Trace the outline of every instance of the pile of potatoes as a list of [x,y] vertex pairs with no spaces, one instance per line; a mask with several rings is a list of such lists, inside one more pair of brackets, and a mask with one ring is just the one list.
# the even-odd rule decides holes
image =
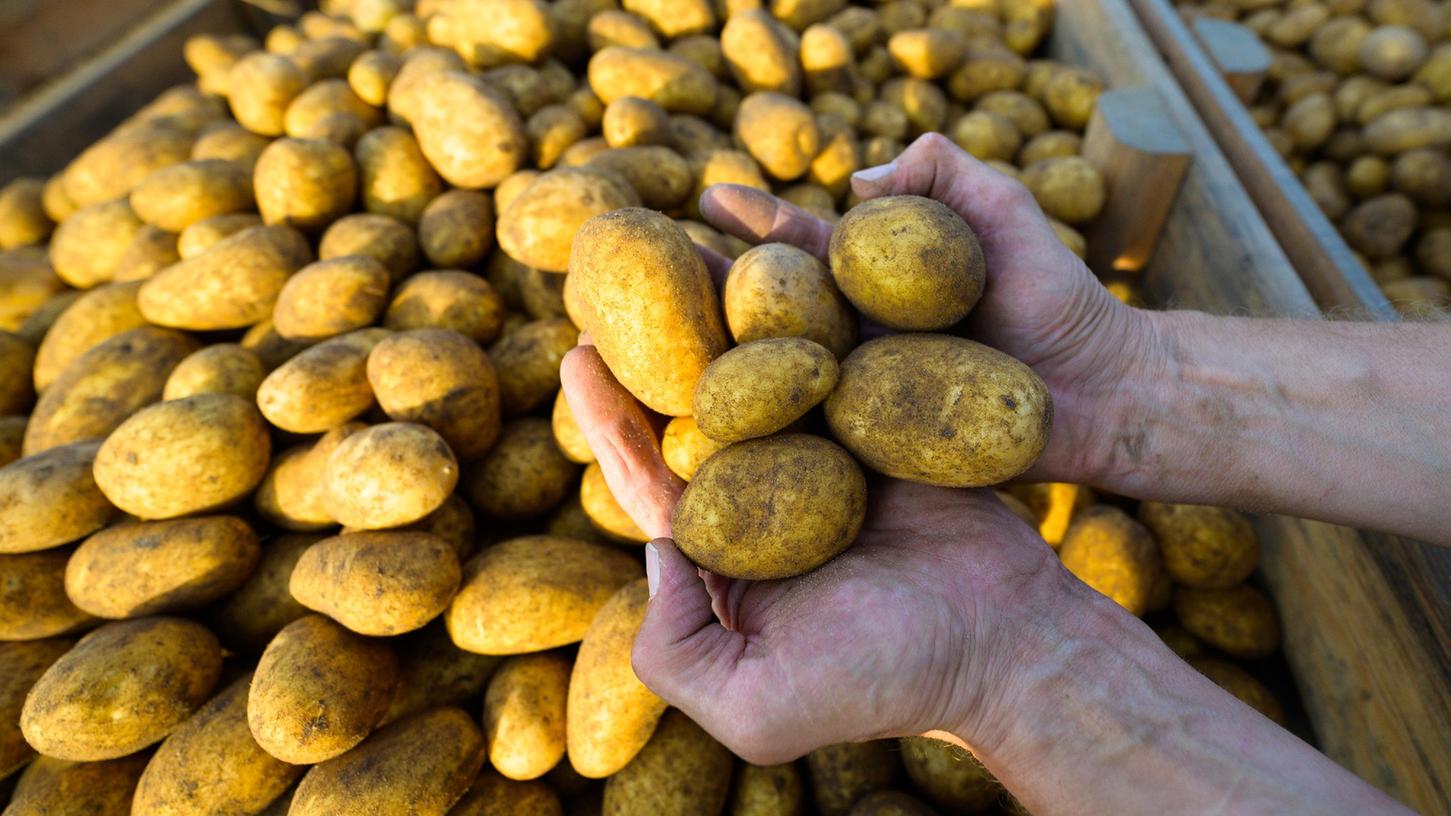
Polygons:
[[[938,204],[904,197],[853,209],[850,173],[892,159],[914,135],[935,130],[1028,184],[1071,249],[1104,203],[1103,178],[1077,154],[1102,81],[1084,70],[1031,57],[1053,24],[1049,0],[708,2],[631,0],[355,0],[330,3],[265,36],[195,36],[184,50],[197,82],[167,91],[48,179],[20,179],[0,190],[0,793],[5,814],[798,814],[881,816],[1015,805],[968,753],[926,738],[834,746],[782,767],[745,765],[634,677],[629,652],[647,603],[639,531],[613,499],[559,392],[559,363],[586,324],[621,380],[661,414],[664,456],[691,485],[674,524],[697,559],[724,573],[765,578],[803,573],[849,545],[866,503],[863,467],[940,484],[997,484],[1028,467],[1048,434],[1048,392],[1026,365],[945,332],[978,300],[985,270],[971,229]],[[1208,520],[1144,521],[1163,549],[1163,570],[1137,521],[1083,508],[1087,491],[1054,485],[1023,488],[1023,515],[1059,536],[1070,569],[1138,613],[1161,606],[1174,580],[1180,651],[1258,658],[1267,640],[1237,621],[1262,600],[1240,584],[1254,563]],[[773,191],[842,225],[827,266],[784,244],[750,248],[699,220],[698,193],[722,181]],[[752,474],[783,457],[812,478],[777,484],[830,532],[742,560],[710,513],[732,491],[761,496]],[[906,459],[865,421],[884,406],[881,383],[927,390],[966,370],[986,372],[956,418],[972,435],[917,422],[918,456]],[[668,352],[680,367],[630,370],[642,347],[600,325],[601,310],[637,308],[645,326],[709,325],[705,333]],[[680,305],[717,302],[693,244],[737,259],[716,308],[685,317]],[[1251,698],[1260,688],[1235,665],[1206,656],[1203,671]],[[807,385],[738,402],[742,387],[764,370]],[[891,246],[921,258],[884,281],[871,251]],[[857,312],[903,333],[858,344]],[[627,245],[639,272],[629,287],[609,275]],[[817,311],[810,326],[783,322],[795,303]],[[967,458],[965,444],[987,440],[996,456]],[[1176,573],[1172,547],[1188,547],[1186,576]]]
[[1332,220],[1393,305],[1412,318],[1443,318],[1451,314],[1451,5],[1438,0],[1197,0],[1180,6],[1187,13],[1236,19],[1259,35],[1273,55],[1270,73],[1250,111],[1273,145],[1286,158],[1320,208]]

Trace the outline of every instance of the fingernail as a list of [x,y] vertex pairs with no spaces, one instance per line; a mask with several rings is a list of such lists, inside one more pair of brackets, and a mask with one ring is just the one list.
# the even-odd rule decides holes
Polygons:
[[651,600],[657,593],[659,582],[659,554],[653,543],[646,543],[645,548],[645,561],[647,577],[648,596]]
[[896,161],[885,164],[876,166],[858,171],[852,174],[853,179],[871,183],[884,179],[896,171]]

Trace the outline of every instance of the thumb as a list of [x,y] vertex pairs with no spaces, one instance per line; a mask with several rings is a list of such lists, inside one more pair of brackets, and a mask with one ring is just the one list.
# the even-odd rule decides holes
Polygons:
[[743,645],[743,639],[719,625],[712,607],[712,598],[693,564],[683,555],[670,538],[656,538],[646,545],[646,570],[650,596],[645,619],[636,635],[632,656],[634,670],[642,682],[667,701],[691,714],[708,706],[710,698],[725,680],[727,667]]

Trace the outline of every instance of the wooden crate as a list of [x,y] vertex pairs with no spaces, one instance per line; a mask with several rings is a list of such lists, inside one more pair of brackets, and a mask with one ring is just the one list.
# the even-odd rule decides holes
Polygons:
[[[1286,623],[1286,650],[1322,748],[1336,760],[1403,801],[1426,812],[1451,812],[1451,752],[1444,750],[1451,738],[1451,607],[1446,577],[1451,575],[1451,554],[1401,539],[1284,517],[1266,516],[1255,520],[1262,540],[1264,574]],[[1167,218],[1146,262],[1131,264],[1150,298],[1161,304],[1221,313],[1318,318],[1318,305],[1185,92],[1160,58],[1127,0],[1060,0],[1057,26],[1048,47],[1053,57],[1095,69],[1116,88],[1146,88],[1193,155],[1178,195],[1170,201],[1131,188],[1118,196],[1164,204]],[[23,116],[0,117],[0,181],[20,173],[43,174],[52,171],[162,89],[185,77],[179,51],[186,36],[197,31],[246,31],[246,23],[227,0],[174,0],[164,15],[79,70],[44,98],[27,102]],[[1120,231],[1115,237],[1128,244],[1136,237]]]

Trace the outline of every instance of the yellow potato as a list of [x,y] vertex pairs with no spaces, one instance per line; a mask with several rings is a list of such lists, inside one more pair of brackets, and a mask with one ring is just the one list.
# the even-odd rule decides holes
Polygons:
[[483,0],[442,0],[437,7],[437,11],[426,19],[429,39],[433,42],[451,47],[473,67],[483,68],[514,63],[531,63],[547,55],[554,38],[547,5],[539,0],[510,0],[494,3]]
[[569,407],[563,389],[556,396],[551,414],[551,425],[557,447],[566,458],[577,464],[589,464],[595,461],[595,457],[588,444]]
[[261,382],[266,374],[262,361],[255,353],[233,343],[221,343],[205,347],[183,359],[170,374],[163,389],[163,400],[175,400],[206,393],[228,393],[252,401]]
[[398,74],[402,64],[402,59],[399,55],[380,50],[370,50],[361,55],[349,66],[347,80],[349,87],[363,102],[376,107],[382,107],[386,104],[389,87]]
[[1242,514],[1226,508],[1145,502],[1140,505],[1139,518],[1154,534],[1158,542],[1165,568],[1174,581],[1185,586],[1202,589],[1223,589],[1241,583],[1253,572],[1258,563],[1258,542],[1254,529]]
[[786,428],[823,400],[837,384],[838,367],[836,359],[825,347],[804,338],[788,337],[757,340],[734,348],[719,357],[702,373],[695,392],[693,415],[700,430],[716,442],[731,443],[768,435]]
[[257,158],[270,141],[267,137],[258,135],[237,124],[226,122],[211,126],[197,137],[190,155],[191,160],[220,159],[229,161],[241,167],[250,179]]
[[342,147],[326,140],[283,138],[275,141],[259,155],[254,175],[257,207],[265,223],[289,225],[305,231],[319,231],[350,211],[358,192],[358,170],[352,156]]
[[1086,127],[1096,105],[1098,97],[1104,90],[1104,81],[1085,69],[1064,66],[1055,71],[1043,88],[1041,101],[1055,122],[1061,127],[1082,131]]
[[420,110],[413,121],[416,136],[423,154],[446,181],[460,188],[473,189],[492,187],[516,170],[529,155],[525,126],[507,96],[476,77],[452,71],[428,73],[416,81]]
[[984,49],[972,46],[963,65],[949,76],[946,87],[953,97],[964,103],[972,102],[985,95],[996,91],[1017,89],[1021,86],[1031,95],[1036,97],[1025,80],[1028,70],[1022,58],[1015,54],[997,49]]
[[[347,32],[340,32],[336,27],[339,21],[328,18],[324,20],[333,30],[315,30],[308,34],[308,38],[288,53],[288,57],[303,73],[309,85],[328,79],[344,79],[352,61],[367,49],[367,38],[354,28]],[[319,15],[311,19],[324,19]]]
[[116,282],[124,282],[144,280],[164,268],[180,260],[177,234],[165,231],[147,224],[133,238],[117,261],[112,280]]
[[1391,178],[1392,185],[1399,191],[1408,195],[1421,206],[1431,208],[1441,208],[1451,205],[1451,156],[1446,151],[1422,148],[1403,153],[1396,158],[1392,165]]
[[801,61],[797,53],[799,45],[782,30],[776,20],[762,8],[751,8],[729,15],[720,34],[722,53],[739,88],[745,93],[763,90],[794,96],[800,94],[802,78]]
[[466,795],[449,812],[449,816],[563,816],[564,812],[558,795],[541,781],[517,781],[509,779],[489,768],[485,768]]
[[328,456],[323,473],[323,509],[334,519],[346,526],[363,529],[382,529],[412,523],[432,513],[453,490],[458,481],[459,465],[443,438],[426,426],[410,422],[390,422],[367,428],[347,437]]
[[895,64],[911,76],[923,79],[936,79],[947,75],[957,68],[965,58],[969,47],[969,39],[959,32],[948,28],[925,28],[900,31],[890,36],[887,46]]
[[565,725],[567,692],[571,670],[571,662],[560,653],[547,652],[506,658],[491,679],[484,699],[483,724],[490,765],[509,779],[530,780],[542,776],[564,756],[566,747]]
[[1020,149],[1017,159],[1018,166],[1027,167],[1042,159],[1057,157],[1066,157],[1078,155],[1081,151],[1082,138],[1076,133],[1060,130],[1048,130],[1029,139]]
[[153,324],[190,330],[208,330],[242,328],[270,317],[278,296],[290,275],[312,260],[311,250],[305,238],[294,229],[284,226],[268,226],[246,229],[221,240],[203,252],[160,271],[144,282],[137,296],[138,307],[145,318]]
[[213,217],[194,223],[181,232],[177,241],[177,251],[180,259],[188,259],[200,254],[213,245],[230,236],[249,228],[263,226],[260,217],[254,213],[233,213]]
[[239,59],[232,67],[227,78],[228,98],[232,114],[240,125],[261,136],[280,136],[284,131],[285,112],[288,106],[307,86],[307,77],[292,61],[283,56],[261,52],[254,52]]
[[429,271],[411,276],[398,287],[384,317],[384,326],[397,331],[429,328],[452,329],[482,344],[488,343],[497,337],[502,327],[505,311],[503,301],[488,282],[475,275],[456,271]]
[[127,195],[151,172],[167,165],[187,160],[195,138],[193,130],[182,122],[169,117],[156,121],[133,121],[124,124],[74,158],[63,172],[63,193],[74,207],[85,208],[95,204],[114,201]]
[[493,202],[487,194],[469,190],[451,190],[433,199],[422,212],[418,228],[419,242],[424,253],[431,263],[442,268],[464,269],[476,266],[485,258],[492,245],[495,230]]
[[403,63],[388,90],[387,105],[391,120],[396,124],[409,125],[416,121],[423,106],[424,77],[444,71],[466,71],[466,65],[456,52],[425,43],[403,55]]
[[866,482],[860,468],[847,452],[826,439],[802,434],[789,434],[737,443],[711,457],[699,468],[673,511],[672,528],[678,546],[695,564],[724,577],[763,580],[791,577],[817,568],[847,548],[855,539],[866,513]]
[[531,155],[535,165],[544,170],[554,167],[568,148],[586,137],[590,128],[579,115],[565,105],[553,104],[539,109],[526,121],[526,131],[533,146]]
[[272,460],[254,495],[254,505],[260,514],[275,525],[290,530],[318,530],[333,526],[337,523],[324,506],[324,474],[328,458],[345,439],[367,427],[361,423],[346,423],[330,430],[314,442],[301,444],[278,453]]
[[19,178],[0,188],[0,250],[8,250],[25,245],[42,243],[49,237],[55,225],[44,210],[42,202],[44,184],[43,180],[32,178]]
[[1427,56],[1427,45],[1423,36],[1413,29],[1403,26],[1386,25],[1377,28],[1361,40],[1357,50],[1360,66],[1365,72],[1384,80],[1394,81],[1406,78],[1420,68]]
[[552,272],[566,272],[569,266],[570,249],[576,233],[583,224],[596,216],[624,207],[640,206],[639,195],[619,176],[606,171],[587,168],[560,168],[541,175],[513,199],[501,215],[498,224],[498,239],[501,248],[521,264]]
[[43,551],[0,555],[0,641],[41,639],[72,633],[97,624],[96,619],[76,607],[66,595],[64,585],[66,564],[72,552],[70,547]]
[[257,403],[262,413],[273,426],[296,433],[322,433],[357,417],[374,404],[374,398],[366,376],[366,361],[371,349],[389,333],[380,329],[364,329],[326,341],[299,353],[272,371],[258,388]]
[[476,654],[462,650],[454,645],[442,620],[437,620],[421,630],[397,639],[400,670],[397,688],[388,711],[381,722],[385,724],[409,715],[443,705],[459,705],[483,695],[490,678],[501,661],[499,657]]
[[230,161],[212,158],[182,162],[159,169],[147,176],[130,194],[130,204],[137,217],[149,224],[171,232],[179,232],[192,224],[213,216],[249,210],[253,204],[252,178],[246,167]]
[[585,469],[581,482],[579,500],[591,523],[613,540],[630,543],[643,543],[649,540],[648,536],[641,530],[618,503],[610,491],[598,463],[591,463]]
[[932,816],[937,812],[905,792],[893,790],[884,790],[868,794],[860,799],[850,812],[851,816]]
[[97,452],[94,465],[95,482],[110,501],[124,511],[144,519],[172,518],[224,506],[245,497],[264,478],[270,454],[270,440],[264,420],[251,402],[230,394],[205,394],[157,404],[138,411],[113,431]]
[[985,161],[1010,161],[1018,154],[1021,144],[1021,136],[1011,120],[1000,114],[985,110],[977,110],[966,114],[953,123],[949,135],[953,142],[970,154]]
[[949,743],[929,737],[909,737],[901,740],[902,760],[908,775],[924,795],[947,812],[975,812],[989,808],[996,802],[1003,789],[997,781],[970,752]]
[[599,99],[607,105],[618,99],[629,96],[650,100],[672,113],[708,114],[715,104],[718,88],[715,78],[705,69],[687,59],[665,51],[608,46],[596,52],[588,63],[588,83]]
[[0,724],[0,779],[7,779],[36,756],[34,749],[26,742],[19,726],[20,715],[25,697],[34,684],[52,664],[75,645],[73,641],[64,639],[47,639],[28,642],[0,643]]
[[1443,148],[1451,144],[1451,110],[1430,106],[1395,110],[1387,113],[1370,122],[1364,129],[1366,147],[1373,153],[1383,156],[1393,155],[1418,148],[1431,147]]
[[308,610],[292,598],[288,588],[291,572],[305,550],[322,537],[318,534],[285,534],[272,539],[263,545],[257,565],[250,578],[237,590],[220,603],[212,616],[211,624],[228,648],[250,654],[258,654],[288,624],[308,614]]
[[1058,551],[1065,567],[1086,584],[1114,601],[1133,614],[1141,616],[1148,611],[1155,579],[1162,568],[1158,549],[1146,528],[1116,508],[1108,506],[1096,506],[1077,513]]
[[858,743],[843,743],[824,747],[808,754],[805,759],[818,812],[825,816],[846,816],[857,801],[872,793],[891,788],[899,774],[900,765],[895,741],[878,740]]
[[1033,518],[1028,522],[1033,525],[1048,544],[1056,549],[1060,546],[1076,513],[1094,502],[1092,491],[1084,486],[1066,483],[1015,484],[1007,490],[1029,508]]
[[615,8],[608,8],[595,14],[588,22],[587,33],[590,49],[596,51],[612,46],[647,49],[660,49],[660,41],[651,30],[648,21],[633,13]]
[[670,145],[673,141],[668,114],[658,105],[651,101],[629,96],[615,100],[606,107],[601,120],[601,134],[611,148],[621,148],[646,145]]
[[1228,661],[1206,656],[1188,658],[1191,666],[1215,683],[1277,724],[1285,726],[1287,721],[1283,708],[1271,692],[1252,675],[1240,667]]
[[1023,182],[1033,194],[1043,211],[1051,217],[1072,225],[1084,224],[1096,218],[1103,208],[1106,196],[1106,189],[1102,174],[1084,159],[1077,157],[1051,157],[1037,161],[1023,170]]
[[805,790],[801,774],[794,763],[766,766],[742,763],[737,774],[730,809],[731,816],[800,816],[804,811]]
[[371,325],[383,311],[388,294],[389,271],[374,258],[361,255],[351,255],[317,261],[302,268],[289,278],[278,294],[272,315],[274,329],[285,339],[298,342],[315,342]]
[[786,244],[773,243],[760,245],[742,254],[731,267],[723,291],[723,304],[727,323],[736,342],[743,344],[770,337],[803,337],[827,347],[838,358],[844,357],[856,343],[856,320],[826,267],[809,253]]
[[[46,251],[36,247],[25,247],[0,253],[0,329],[16,331],[44,306],[57,302],[59,296],[67,290],[66,284],[55,274],[48,262]],[[30,337],[32,342],[39,343],[38,338]]]
[[418,329],[393,335],[379,343],[368,356],[368,379],[381,407],[392,419],[424,424],[440,434],[457,457],[465,461],[475,459],[487,452],[498,439],[500,424],[498,376],[490,359],[476,344],[458,332],[445,329]]
[[27,742],[48,757],[78,762],[111,759],[131,754],[160,740],[206,702],[219,678],[223,660],[217,639],[201,625],[177,618],[146,618],[140,620],[107,623],[89,634],[50,667],[32,689],[22,710],[21,723]]
[[678,476],[687,481],[691,480],[703,462],[712,455],[724,448],[724,444],[717,442],[701,432],[693,417],[678,417],[672,419],[666,426],[661,442],[662,455],[668,467]]
[[327,78],[314,83],[291,101],[284,113],[284,130],[287,136],[295,138],[311,138],[318,128],[328,117],[340,114],[353,117],[366,129],[377,127],[383,118],[377,108],[358,97],[344,78]]
[[488,351],[498,375],[500,403],[504,416],[511,417],[531,412],[551,399],[559,387],[559,365],[564,355],[576,345],[579,331],[567,318],[552,318],[528,322],[499,339]]
[[503,426],[498,441],[486,455],[472,464],[464,477],[464,490],[472,506],[486,517],[508,521],[530,519],[544,514],[567,494],[578,472],[578,467],[563,456],[554,442],[552,428],[548,421],[540,418],[525,418],[512,421]]
[[806,173],[821,147],[821,136],[813,114],[807,106],[795,98],[769,91],[757,91],[743,98],[734,125],[735,135],[750,153],[773,178],[785,181],[797,179]]
[[680,710],[670,710],[664,715],[649,742],[630,763],[605,782],[603,812],[613,814],[649,812],[672,816],[691,814],[718,814],[724,809],[729,792],[734,759],[730,752]]
[[42,756],[33,761],[20,775],[6,812],[6,816],[35,816],[97,814],[120,816],[130,813],[134,788],[149,758],[144,752],[101,762],[73,762]]
[[57,226],[49,247],[49,258],[57,276],[73,287],[86,289],[112,280],[122,255],[145,224],[136,215],[127,200],[121,199],[92,205],[79,210]]
[[443,182],[425,157],[417,140],[407,130],[397,127],[381,127],[369,131],[358,141],[355,150],[360,179],[360,189],[363,206],[368,212],[390,216],[409,224],[417,224],[429,203],[443,192]]
[[250,687],[246,717],[254,739],[269,754],[291,764],[312,764],[339,756],[360,743],[371,732],[388,707],[397,677],[396,657],[388,643],[356,635],[321,615],[308,615],[285,626],[268,645],[258,664]]
[[1208,644],[1235,657],[1254,659],[1266,657],[1274,653],[1280,645],[1281,631],[1279,617],[1272,602],[1260,591],[1252,586],[1242,585],[1225,589],[1194,589],[1182,587],[1175,593],[1173,606],[1176,617],[1184,628]]
[[637,560],[613,547],[545,536],[529,536],[507,540],[486,549],[464,566],[463,585],[446,613],[445,621],[456,645],[471,652],[503,655],[539,651],[581,641],[595,614],[619,587],[642,574]]
[[416,270],[419,262],[419,248],[414,228],[409,224],[391,216],[373,213],[358,213],[343,217],[332,224],[323,234],[318,247],[318,258],[325,260],[347,256],[367,256],[380,262],[388,271],[390,280],[394,282],[404,279]]
[[302,606],[327,615],[356,633],[373,636],[392,636],[419,629],[443,612],[458,588],[461,574],[457,555],[452,545],[440,537],[420,532],[383,531],[350,533],[325,539],[311,546],[297,562],[289,582],[290,593]]

